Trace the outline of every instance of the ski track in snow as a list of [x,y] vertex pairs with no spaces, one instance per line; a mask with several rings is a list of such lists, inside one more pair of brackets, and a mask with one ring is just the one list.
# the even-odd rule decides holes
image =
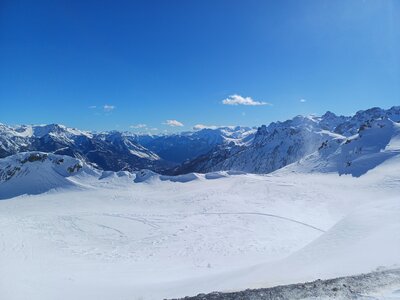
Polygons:
[[215,212],[213,213],[203,213],[203,215],[257,215],[271,217],[280,219],[292,222],[311,228],[321,232],[325,232],[325,230],[323,230],[312,225],[302,222],[289,218],[282,216],[271,214],[266,213],[248,212]]

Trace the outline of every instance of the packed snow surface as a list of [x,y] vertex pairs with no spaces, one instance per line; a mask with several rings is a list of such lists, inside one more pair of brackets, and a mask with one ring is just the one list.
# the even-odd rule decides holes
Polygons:
[[[360,177],[335,173],[314,173],[308,174],[287,169],[266,175],[255,175],[238,172],[218,172],[201,175],[194,173],[177,177],[161,176],[150,171],[136,174],[125,172],[98,172],[88,166],[74,167],[80,162],[64,160],[60,162],[58,156],[27,159],[26,153],[23,157],[11,157],[1,163],[3,167],[20,168],[1,179],[0,186],[0,228],[0,298],[8,300],[25,299],[97,299],[159,299],[180,297],[215,291],[234,291],[250,288],[258,288],[352,275],[384,268],[394,268],[400,266],[400,160],[398,155],[390,158]],[[16,193],[31,180],[42,177],[44,173],[56,176],[57,180],[40,193],[29,191]]]

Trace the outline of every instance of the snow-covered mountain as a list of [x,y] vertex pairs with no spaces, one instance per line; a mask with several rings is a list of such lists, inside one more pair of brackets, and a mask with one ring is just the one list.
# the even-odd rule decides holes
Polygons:
[[[72,156],[94,165],[101,169],[114,171],[147,169],[164,174],[207,173],[207,172],[229,170],[256,173],[269,173],[303,160],[310,155],[314,158],[307,158],[308,162],[313,161],[313,165],[331,165],[320,170],[334,170],[340,173],[350,173],[357,177],[375,166],[373,162],[356,172],[350,165],[356,160],[360,161],[361,157],[371,162],[370,154],[379,152],[387,147],[390,142],[391,155],[397,155],[398,144],[396,144],[397,124],[400,120],[400,107],[393,107],[389,109],[373,108],[358,112],[352,117],[338,116],[330,111],[321,116],[297,116],[290,120],[263,125],[257,129],[245,127],[231,127],[205,128],[197,131],[166,135],[139,135],[127,132],[116,131],[100,133],[82,131],[55,124],[48,125],[12,127],[0,124],[0,158],[24,151],[37,151]],[[384,157],[380,154],[376,158],[375,165]],[[309,163],[307,168],[317,169]]]
[[374,120],[385,119],[389,119],[395,122],[400,122],[400,106],[395,106],[386,110],[378,107],[370,108],[372,109],[362,110],[358,111],[354,116],[343,122],[336,127],[334,131],[345,136],[350,136],[358,133],[359,129],[365,126],[368,126],[369,123]]
[[254,136],[255,129],[244,127],[223,127],[211,129],[206,128],[198,131],[167,135],[139,135],[128,132],[115,131],[98,133],[78,130],[57,124],[43,125],[26,125],[13,127],[0,124],[0,158],[26,151],[37,151],[72,156],[95,165],[100,168],[114,171],[148,169],[162,173],[188,159],[192,159],[200,155],[208,152],[217,145],[224,145],[228,143],[238,144],[245,144],[250,142]]
[[250,143],[243,145],[230,144],[223,147],[218,147],[209,153],[184,164],[179,168],[175,169],[177,173],[192,172],[206,172],[224,170],[233,170],[257,173],[268,173],[294,162],[305,156],[314,152],[320,147],[323,141],[334,139],[341,136],[333,132],[337,125],[349,118],[341,116],[337,116],[332,113],[328,113],[321,117],[310,116],[306,117],[302,116],[297,116],[293,119],[282,122],[274,122],[267,126],[263,125],[258,128],[254,138]]
[[[176,169],[176,173],[219,171],[222,170],[232,170],[256,173],[269,173],[301,160],[311,155],[314,167],[321,164],[327,165],[331,168],[320,168],[321,171],[336,171],[340,173],[350,173],[355,176],[359,176],[380,163],[385,157],[397,155],[400,148],[397,135],[400,118],[400,107],[393,107],[387,110],[376,108],[358,112],[352,117],[337,116],[329,111],[321,117],[311,116],[299,116],[284,122],[274,122],[267,126],[263,125],[258,130],[252,142],[246,145],[232,145],[216,148],[212,151],[191,161],[185,163]],[[368,161],[362,168],[358,166],[362,160]],[[371,157],[372,153],[381,153],[376,156]],[[382,153],[384,149],[392,149]],[[352,161],[357,163],[351,167]],[[308,162],[311,158],[307,158]]]
[[400,124],[392,121],[386,117],[371,120],[362,124],[357,134],[346,138],[339,138],[331,140],[326,140],[317,151],[293,164],[287,167],[286,170],[301,172],[321,172],[325,173],[330,172],[337,172],[340,174],[349,174],[358,177],[364,174],[378,165],[391,158],[400,155]]
[[48,125],[25,126],[12,127],[4,125],[0,125],[0,157],[4,157],[21,152],[28,151],[38,151],[71,156],[96,165],[100,168],[107,170],[112,170],[117,171],[122,169],[135,170],[145,168],[150,168],[159,171],[172,165],[162,159],[157,155],[136,142],[135,136],[119,132],[93,133],[70,128],[57,124],[52,124]]
[[70,188],[72,185],[77,187],[81,186],[82,177],[89,176],[98,176],[100,172],[92,167],[87,165],[80,160],[69,156],[56,155],[40,152],[23,152],[0,159],[0,199],[4,199],[13,197],[24,194],[39,194],[53,189],[62,188]]
[[7,126],[3,124],[0,124],[0,155],[3,157],[28,150],[31,148],[36,147],[48,148],[46,152],[54,151],[60,148],[60,146],[71,146],[76,140],[85,138],[90,139],[93,137],[90,133],[66,127],[62,125],[55,124],[45,125],[27,126],[25,125],[14,127]]
[[256,132],[255,128],[236,126],[238,127],[229,127],[207,128],[191,132],[184,132],[179,134],[163,135],[150,136],[148,135],[141,135],[137,136],[137,141],[144,146],[158,155],[165,160],[177,163],[181,163],[187,160],[190,160],[207,153],[217,146],[230,144],[241,145],[250,143],[254,137]]

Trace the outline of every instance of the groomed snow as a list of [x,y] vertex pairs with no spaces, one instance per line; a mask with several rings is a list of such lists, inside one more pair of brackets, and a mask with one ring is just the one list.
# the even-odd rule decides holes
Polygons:
[[200,176],[194,173],[176,180],[147,173],[140,182],[134,183],[134,175],[127,173],[112,174],[107,172],[70,178],[75,183],[35,195],[24,195],[0,201],[0,294],[2,299],[12,300],[21,299],[157,299],[179,297],[217,290],[228,291],[293,283],[369,272],[379,267],[392,268],[400,265],[400,206],[399,202],[400,188],[400,159],[394,157],[359,178],[350,175],[326,174],[301,174],[283,170],[266,176],[249,174],[215,173]]

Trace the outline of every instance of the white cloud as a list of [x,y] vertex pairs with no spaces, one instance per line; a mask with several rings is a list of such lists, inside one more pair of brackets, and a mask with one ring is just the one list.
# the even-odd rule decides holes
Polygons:
[[137,124],[135,125],[131,125],[130,128],[135,129],[140,129],[145,128],[148,126],[145,124]]
[[98,107],[96,105],[92,105],[92,106],[87,107],[90,109],[96,109]]
[[250,97],[243,97],[239,95],[235,94],[233,95],[231,95],[227,98],[223,100],[222,101],[223,104],[228,105],[240,105],[253,106],[268,105],[272,105],[271,103],[260,101],[256,101],[254,100]]
[[106,104],[103,106],[104,111],[109,112],[110,112],[115,109],[115,106]]
[[219,127],[218,126],[212,125],[196,124],[197,125],[193,126],[193,130],[211,129],[215,129]]
[[305,103],[307,100],[303,98],[299,100],[301,103]]
[[157,128],[152,128],[149,130],[153,131],[157,131],[159,129]]
[[167,125],[173,127],[180,127],[184,126],[184,124],[176,120],[167,120],[162,124]]

